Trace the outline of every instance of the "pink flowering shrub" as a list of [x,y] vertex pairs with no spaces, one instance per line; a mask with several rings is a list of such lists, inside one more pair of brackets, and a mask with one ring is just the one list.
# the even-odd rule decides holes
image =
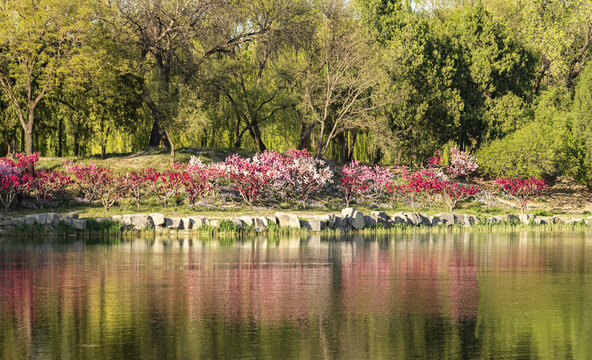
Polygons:
[[378,166],[371,167],[363,165],[360,165],[359,161],[353,161],[343,168],[340,183],[346,204],[349,207],[350,202],[357,197],[373,197],[384,193],[385,187],[389,183],[391,176],[389,169],[383,169]]
[[527,203],[532,196],[539,196],[548,189],[547,185],[544,179],[532,177],[526,179],[508,178],[496,179],[497,186],[503,193],[517,201],[521,209],[521,212],[524,213],[526,209]]
[[183,183],[183,177],[180,171],[171,171],[159,172],[152,168],[142,170],[141,172],[151,191],[157,198],[163,208],[167,208],[171,200],[172,199],[180,194]]
[[324,160],[313,157],[307,150],[295,150],[291,149],[283,153],[267,151],[254,157],[254,161],[262,165],[265,165],[276,170],[275,177],[272,182],[271,186],[273,190],[285,198],[297,199],[306,203],[309,198],[325,189],[332,183],[334,174],[331,166]]
[[125,195],[125,191],[124,184],[121,178],[115,174],[113,170],[109,168],[99,166],[91,162],[89,165],[78,163],[66,163],[66,170],[71,174],[79,188],[87,200],[91,201],[96,199],[100,200],[106,212],[110,208]]
[[458,148],[454,147],[450,149],[450,163],[448,167],[448,172],[452,178],[461,177],[467,177],[478,169],[478,165],[475,157],[471,155],[467,152],[461,151]]
[[223,163],[218,164],[217,168],[224,178],[228,179],[233,189],[239,192],[244,202],[250,206],[253,206],[254,202],[265,192],[270,188],[270,184],[279,176],[279,172],[270,163],[274,159],[264,159],[260,157],[256,157],[252,159],[247,159],[240,157],[237,153],[226,158]]

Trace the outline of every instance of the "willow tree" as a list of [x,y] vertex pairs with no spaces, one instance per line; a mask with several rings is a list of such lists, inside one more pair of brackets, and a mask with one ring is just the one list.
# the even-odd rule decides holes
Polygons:
[[35,112],[43,98],[55,88],[58,79],[66,72],[66,66],[80,47],[81,35],[89,22],[85,22],[85,2],[70,0],[4,0],[0,6],[0,86],[13,106],[24,133],[25,151],[29,155],[33,150],[33,134],[35,122]]

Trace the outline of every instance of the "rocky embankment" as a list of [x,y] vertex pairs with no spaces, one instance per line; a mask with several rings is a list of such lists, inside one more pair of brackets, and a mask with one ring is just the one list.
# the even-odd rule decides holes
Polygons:
[[[394,227],[413,227],[458,226],[469,227],[477,225],[498,224],[525,224],[540,225],[565,223],[574,225],[578,224],[590,226],[592,217],[586,219],[551,217],[540,217],[530,214],[483,217],[453,213],[445,213],[432,216],[417,212],[402,212],[390,215],[382,211],[374,211],[369,215],[365,215],[355,208],[345,208],[338,214],[317,215],[306,219],[302,219],[291,213],[278,212],[273,216],[258,217],[254,216],[233,217],[220,219],[210,218],[200,216],[178,217],[167,217],[162,213],[118,215],[108,218],[96,218],[88,221],[103,222],[109,222],[121,225],[121,230],[163,231],[198,230],[219,228],[223,230],[251,230],[259,232],[266,231],[270,226],[313,231],[321,231],[329,229],[345,232],[381,228],[386,229]],[[77,213],[60,214],[54,213],[43,213],[17,217],[0,217],[0,231],[8,232],[12,230],[22,229],[27,226],[39,226],[43,231],[51,232],[62,226],[79,231],[87,230],[88,219],[79,219]]]

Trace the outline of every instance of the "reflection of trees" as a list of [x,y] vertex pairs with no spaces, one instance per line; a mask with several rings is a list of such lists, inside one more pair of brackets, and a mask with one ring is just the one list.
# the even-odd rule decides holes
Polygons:
[[[0,242],[0,358],[28,358],[38,353],[46,357],[123,358],[131,354],[144,358],[194,357],[307,357],[313,354],[328,358],[497,357],[510,348],[540,357],[556,358],[592,354],[592,347],[584,334],[592,332],[592,314],[587,301],[592,294],[590,235],[508,234],[405,234],[388,239],[351,237],[339,242],[319,237],[283,239],[278,242],[264,238],[229,244],[191,239],[159,239],[126,243],[119,246],[69,246],[53,249],[34,245],[10,247]],[[79,347],[80,343],[98,347]]]

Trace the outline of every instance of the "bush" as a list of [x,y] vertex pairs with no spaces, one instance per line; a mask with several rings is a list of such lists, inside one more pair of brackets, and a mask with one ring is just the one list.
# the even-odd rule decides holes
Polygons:
[[525,212],[527,203],[531,197],[541,195],[543,191],[547,190],[547,185],[545,180],[535,177],[531,177],[527,179],[506,178],[498,179],[497,178],[496,183],[499,189],[507,195],[517,201],[523,214]]
[[385,188],[389,183],[391,176],[389,169],[383,169],[378,166],[371,167],[359,164],[359,161],[353,161],[343,168],[340,183],[346,205],[349,207],[350,202],[357,197],[372,198],[384,194]]

